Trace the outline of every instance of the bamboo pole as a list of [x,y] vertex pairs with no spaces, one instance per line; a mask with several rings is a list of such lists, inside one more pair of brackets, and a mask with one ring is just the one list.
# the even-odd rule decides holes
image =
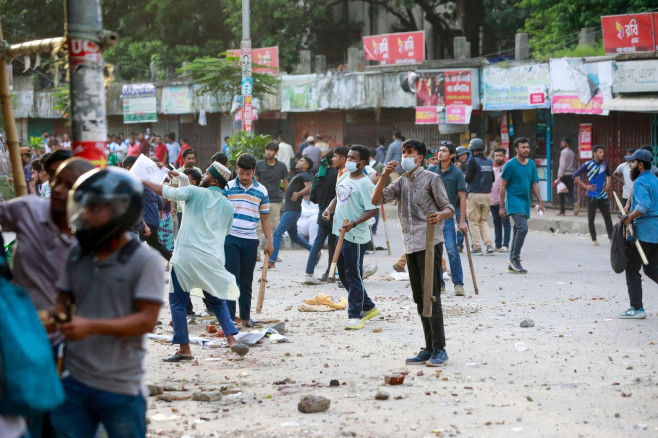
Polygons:
[[[0,52],[0,98],[3,114],[12,171],[12,175],[14,182],[14,188],[17,196],[23,196],[27,194],[27,186],[23,169],[23,165],[19,147],[18,136],[16,128],[11,99],[5,55]],[[3,37],[2,28],[0,23],[0,41]]]
[[6,52],[6,58],[15,58],[32,54],[50,52],[58,46],[64,45],[65,37],[57,37],[55,38],[50,38],[32,41],[16,44],[12,44]]

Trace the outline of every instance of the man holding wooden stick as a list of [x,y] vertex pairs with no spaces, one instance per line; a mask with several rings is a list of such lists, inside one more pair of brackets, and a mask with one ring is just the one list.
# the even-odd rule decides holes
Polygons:
[[638,149],[630,156],[625,157],[626,161],[630,164],[633,186],[631,204],[631,213],[621,218],[624,225],[633,225],[639,243],[646,257],[649,264],[643,265],[639,251],[635,245],[629,247],[629,257],[626,269],[626,279],[630,301],[630,308],[618,315],[623,319],[642,319],[646,317],[642,301],[642,284],[640,271],[642,265],[646,276],[658,284],[658,178],[651,173],[652,154],[648,151],[643,149]]
[[[407,140],[402,145],[402,167],[406,173],[384,189],[386,177],[394,172],[398,163],[394,161],[387,163],[382,176],[375,189],[372,199],[373,204],[387,203],[397,200],[410,281],[414,300],[421,318],[425,341],[425,346],[417,355],[406,360],[406,364],[425,364],[432,367],[442,365],[448,360],[440,294],[440,280],[442,275],[441,262],[444,237],[443,236],[444,220],[451,218],[454,213],[454,208],[450,203],[444,184],[437,174],[425,170],[421,167],[426,151],[425,143],[415,140]],[[428,222],[434,225],[434,257],[431,316],[423,316],[424,298],[424,273]]]
[[[323,213],[323,219],[327,222],[334,213],[333,234],[338,236],[343,229],[345,234],[337,264],[340,279],[344,287],[348,292],[348,323],[344,328],[348,330],[356,330],[364,328],[364,322],[378,315],[379,311],[367,294],[363,284],[363,259],[367,244],[371,239],[367,221],[378,213],[378,208],[370,202],[375,186],[363,170],[369,161],[370,154],[367,147],[360,145],[354,145],[349,152],[345,166],[347,170],[338,180],[336,188],[336,196]],[[344,225],[344,219],[349,222]]]

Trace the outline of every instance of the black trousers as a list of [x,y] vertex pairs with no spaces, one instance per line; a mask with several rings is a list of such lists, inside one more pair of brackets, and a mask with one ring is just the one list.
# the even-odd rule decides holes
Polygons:
[[570,203],[574,203],[574,181],[572,175],[562,175],[561,180],[567,187],[569,191],[568,193],[560,193],[559,196],[560,213],[564,214],[567,202],[567,199]]
[[625,272],[628,291],[631,306],[637,310],[643,307],[642,298],[642,284],[640,272],[640,268],[643,268],[645,275],[658,284],[658,243],[649,243],[640,241],[641,246],[646,256],[649,263],[648,265],[643,265],[640,255],[635,245],[632,245],[629,254],[629,258]]
[[150,235],[146,237],[147,244],[156,250],[168,261],[172,258],[172,252],[167,249],[159,240],[158,234],[159,226],[151,225],[147,224],[151,231]]
[[432,317],[423,317],[423,292],[425,257],[425,251],[421,251],[409,254],[406,254],[407,264],[412,292],[414,301],[417,305],[417,310],[421,318],[425,340],[425,348],[431,351],[444,349],[446,345],[442,308],[440,294],[440,280],[442,276],[442,256],[443,242],[434,246],[434,267],[433,290]]
[[610,213],[610,206],[608,198],[600,199],[592,198],[588,197],[588,222],[590,234],[592,241],[596,241],[597,237],[594,222],[597,207],[600,211],[604,220],[607,233],[609,240],[612,236],[612,232],[613,226]]

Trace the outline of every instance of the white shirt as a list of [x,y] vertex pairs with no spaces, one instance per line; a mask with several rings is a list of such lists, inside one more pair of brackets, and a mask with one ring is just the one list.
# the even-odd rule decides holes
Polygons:
[[283,163],[290,172],[290,164],[295,155],[293,149],[291,145],[284,142],[279,142],[279,149],[276,155],[277,160]]
[[633,186],[633,182],[630,176],[631,172],[630,165],[626,162],[622,162],[613,173],[622,175],[624,182],[622,196],[624,199],[628,199],[630,196],[631,190]]

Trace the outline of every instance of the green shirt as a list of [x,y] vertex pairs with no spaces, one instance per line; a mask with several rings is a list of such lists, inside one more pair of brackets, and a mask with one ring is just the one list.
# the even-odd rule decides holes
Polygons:
[[532,160],[528,160],[525,165],[521,164],[515,156],[505,164],[501,177],[507,183],[506,190],[505,208],[508,215],[519,213],[524,214],[530,219],[531,190],[533,184],[539,182],[536,166]]
[[[378,208],[371,201],[375,186],[368,176],[364,176],[358,179],[351,179],[349,172],[345,172],[338,180],[336,188],[336,207],[333,224],[333,234],[340,235],[340,229],[343,225],[345,219],[351,222],[356,220],[366,212]],[[360,224],[345,234],[345,239],[353,243],[364,244],[370,241],[371,237],[368,224],[365,222]]]
[[466,193],[466,184],[463,172],[452,163],[451,164],[446,171],[441,171],[440,164],[430,166],[428,170],[437,174],[442,178],[449,199],[456,211],[459,204],[459,197],[458,192],[462,191]]

